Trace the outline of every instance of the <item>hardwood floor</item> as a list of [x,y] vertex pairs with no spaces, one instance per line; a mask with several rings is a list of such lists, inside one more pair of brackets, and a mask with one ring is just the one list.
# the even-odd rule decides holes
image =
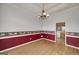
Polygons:
[[[46,40],[39,40],[41,41],[34,42],[26,45],[12,50],[6,52],[4,53],[8,53],[10,55],[79,55],[79,50],[65,46],[63,43],[53,43]],[[62,41],[63,41],[63,40],[62,39]]]

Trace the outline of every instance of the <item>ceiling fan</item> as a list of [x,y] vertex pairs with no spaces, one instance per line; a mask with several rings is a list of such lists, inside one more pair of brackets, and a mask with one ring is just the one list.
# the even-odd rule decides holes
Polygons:
[[44,2],[42,5],[42,12],[40,16],[39,15],[39,19],[46,20],[50,15],[46,13],[45,8]]

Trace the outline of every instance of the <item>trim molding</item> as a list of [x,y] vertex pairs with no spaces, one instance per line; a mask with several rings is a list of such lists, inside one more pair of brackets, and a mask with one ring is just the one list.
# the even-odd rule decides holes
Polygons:
[[35,33],[33,34],[28,34],[20,35],[10,36],[4,37],[0,37],[0,39],[11,38],[23,36],[33,35],[38,34],[42,34],[40,33]]
[[8,51],[19,47],[32,43],[38,41],[42,40],[46,40],[52,42],[57,42],[55,41],[44,38],[40,38],[42,39],[39,39],[26,43],[19,45],[13,47],[0,51],[0,53]]
[[43,39],[39,39],[26,43],[21,44],[10,48],[2,50],[1,52],[0,50],[0,53],[8,51],[13,49],[16,48],[29,44],[37,41],[41,40]]
[[[65,46],[66,46],[77,49],[79,50],[79,47],[78,47],[71,45],[67,44],[67,37],[73,37],[75,36],[73,36],[67,35],[69,36],[65,36]],[[78,38],[78,37],[74,37],[76,38]]]
[[77,49],[79,50],[79,48],[68,44],[65,44],[65,46],[66,46]]
[[51,42],[56,42],[56,40],[54,41],[55,40],[50,40],[46,38],[40,38]]
[[70,37],[79,38],[79,36],[78,36],[66,35],[66,37]]
[[12,32],[0,32],[0,37],[11,36],[20,35],[29,34],[42,33],[51,33],[51,34],[56,32],[54,31],[50,31],[44,30],[40,30],[38,31],[24,31]]

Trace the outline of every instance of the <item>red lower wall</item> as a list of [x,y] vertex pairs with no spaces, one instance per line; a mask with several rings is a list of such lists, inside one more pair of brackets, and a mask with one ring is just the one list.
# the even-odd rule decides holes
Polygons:
[[71,45],[77,47],[79,47],[79,38],[73,37],[67,37],[66,40],[66,44]]
[[[34,35],[22,36],[18,37],[14,37],[2,39],[0,39],[0,51],[5,49],[13,47],[18,45],[32,41],[42,38],[46,38],[50,40],[55,40],[55,35],[49,34],[32,34]],[[41,38],[41,36],[42,36],[42,37]]]
[[47,39],[55,41],[55,35],[49,34],[42,34],[43,36],[43,38],[47,38]]

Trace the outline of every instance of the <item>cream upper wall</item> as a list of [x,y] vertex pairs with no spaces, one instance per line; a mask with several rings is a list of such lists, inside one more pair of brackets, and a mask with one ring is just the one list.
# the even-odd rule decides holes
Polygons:
[[79,32],[79,6],[72,8],[66,10],[52,15],[45,23],[43,27],[43,30],[47,30],[56,31],[56,23],[61,22],[65,22],[66,24],[66,31],[69,32]]
[[37,30],[41,30],[41,28],[42,28],[40,24],[41,24],[40,20],[36,19],[38,18],[33,17],[33,16],[30,11],[29,13],[27,10],[21,10],[16,7],[17,8],[9,6],[6,4],[0,4],[0,32],[6,32],[19,31],[30,31]]
[[52,12],[52,16],[51,14],[49,18],[47,21],[40,21],[38,18],[34,17],[32,13],[26,10],[21,10],[16,7],[12,7],[7,5],[8,4],[0,4],[0,32],[5,32],[20,31],[26,31],[41,30],[45,30],[56,31],[56,23],[59,22],[64,22],[65,20],[66,24],[66,31],[71,32],[79,32],[79,26],[78,28],[79,24],[79,7],[78,6],[73,8],[68,9],[58,13],[54,14]]

